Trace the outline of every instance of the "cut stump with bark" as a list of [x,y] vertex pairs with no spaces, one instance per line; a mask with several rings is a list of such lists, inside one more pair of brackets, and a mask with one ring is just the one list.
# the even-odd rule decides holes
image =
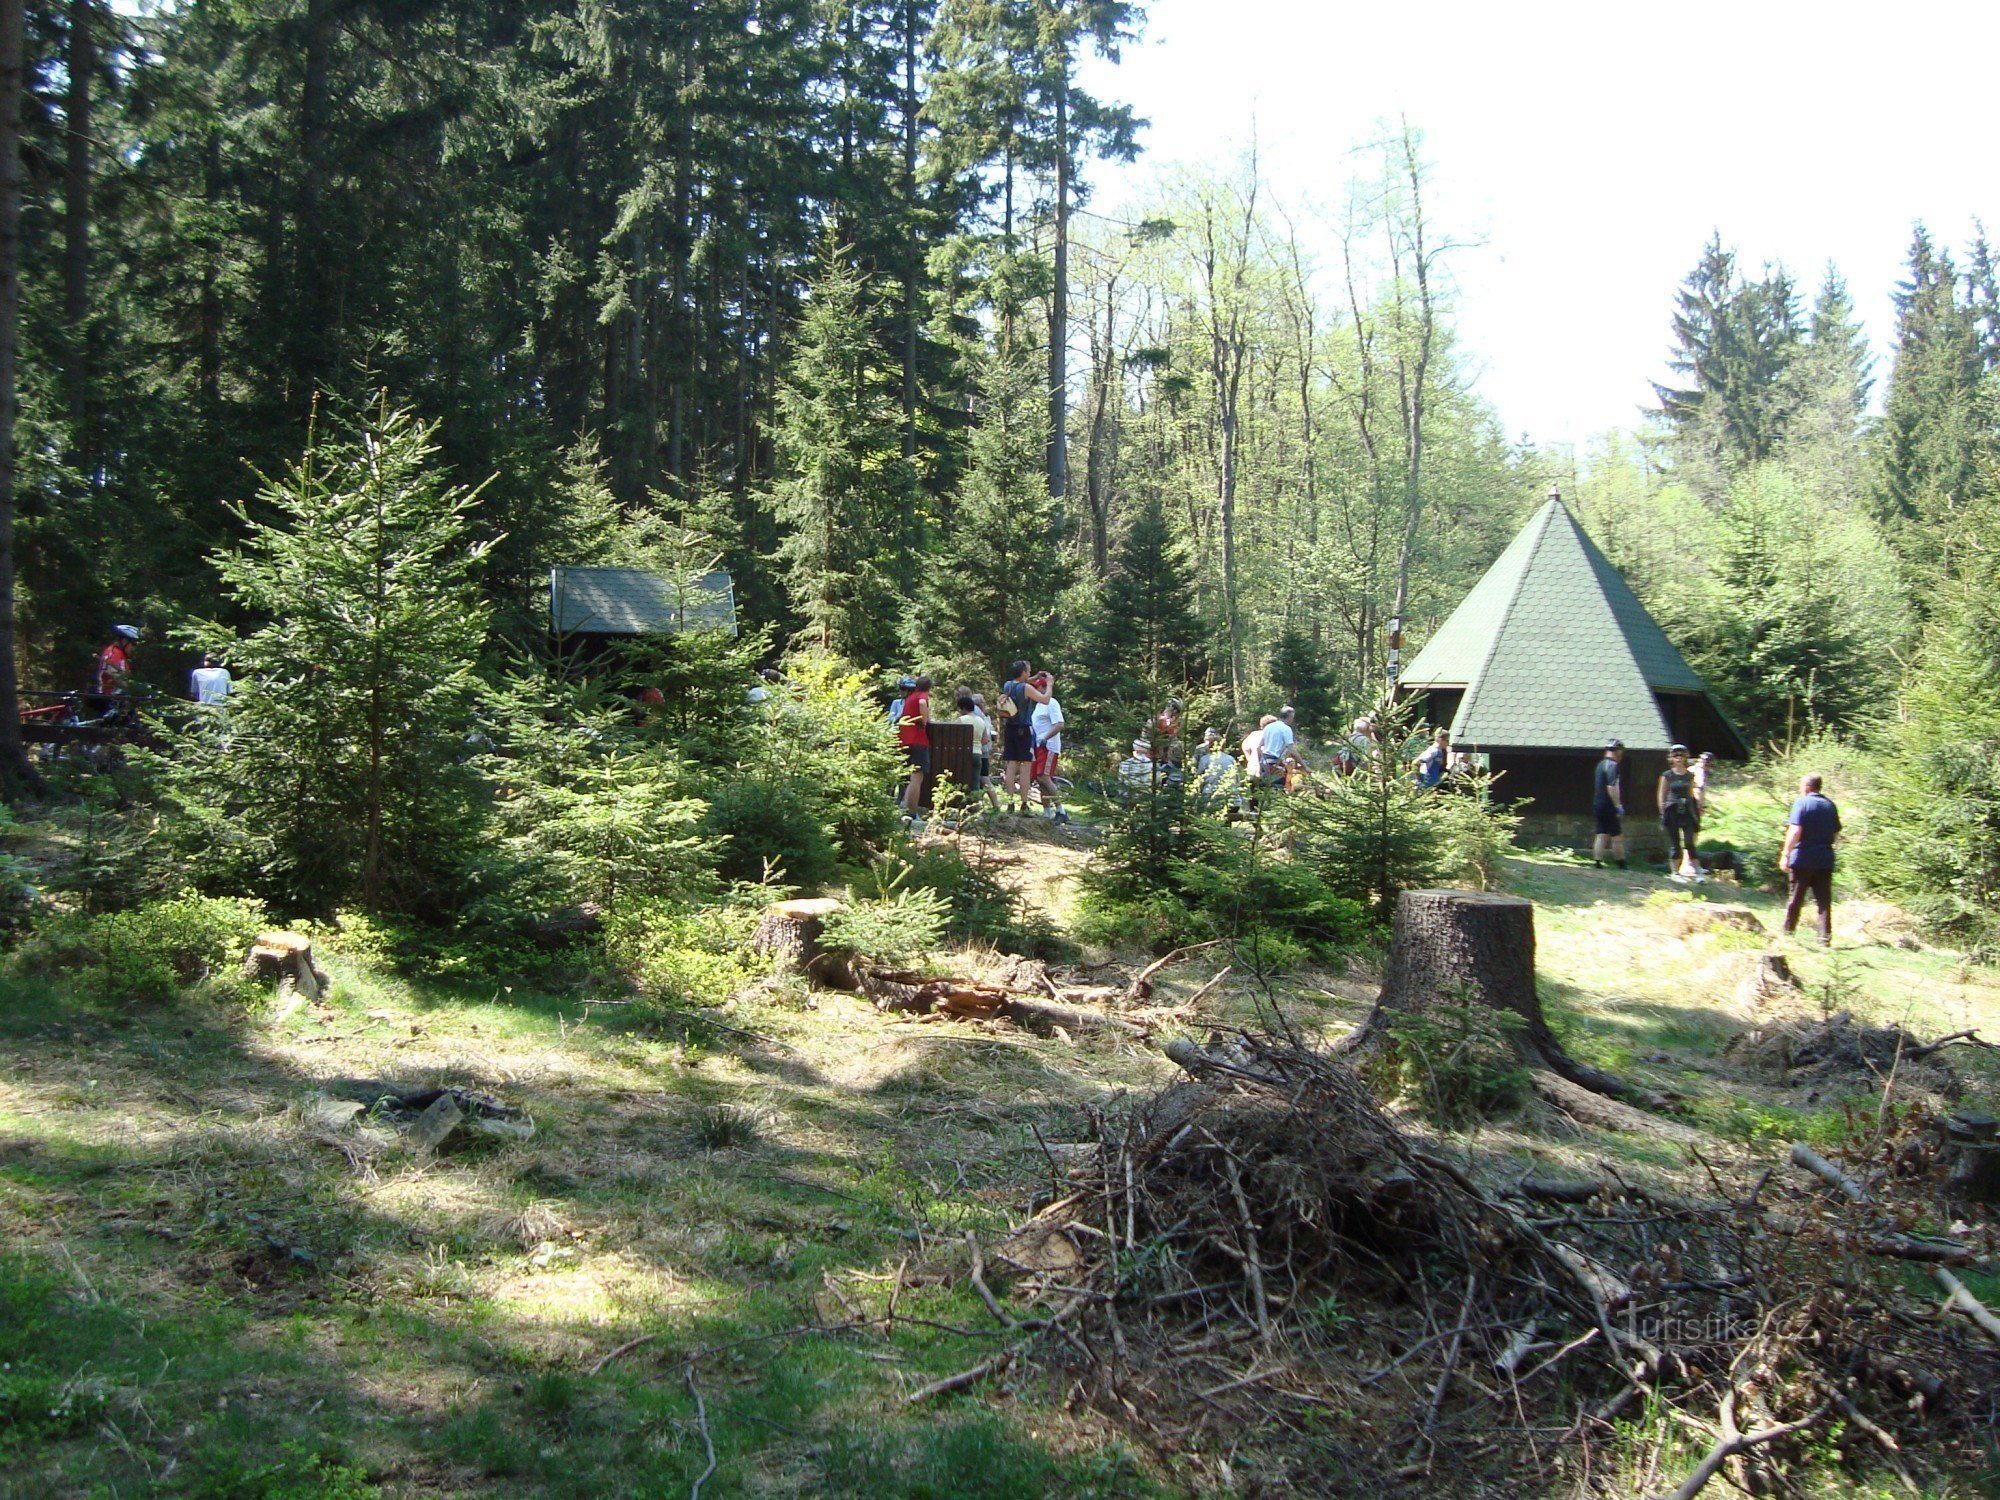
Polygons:
[[771,957],[774,973],[803,972],[813,985],[850,990],[856,988],[851,954],[822,945],[826,919],[841,907],[839,901],[828,898],[783,900],[769,905],[752,938],[753,951]]
[[244,959],[243,972],[245,979],[278,982],[280,993],[293,992],[316,1004],[330,989],[330,978],[314,959],[311,939],[302,934],[286,931],[271,931],[260,934]]
[[1336,1048],[1342,1054],[1361,1057],[1386,1044],[1396,1018],[1466,1004],[1483,1005],[1521,1018],[1516,1041],[1533,1069],[1536,1092],[1581,1121],[1618,1128],[1658,1129],[1663,1125],[1638,1111],[1665,1109],[1666,1101],[1655,1094],[1570,1058],[1547,1024],[1535,984],[1535,945],[1532,902],[1510,896],[1453,890],[1405,891],[1399,898],[1382,989],[1367,1019]]

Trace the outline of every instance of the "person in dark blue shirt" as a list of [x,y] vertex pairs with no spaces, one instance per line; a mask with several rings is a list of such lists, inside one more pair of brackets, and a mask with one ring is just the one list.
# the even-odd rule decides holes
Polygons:
[[1807,892],[1814,898],[1822,947],[1831,945],[1832,877],[1835,865],[1835,844],[1842,828],[1837,806],[1824,793],[1820,774],[1809,774],[1801,779],[1800,794],[1790,812],[1779,865],[1788,873],[1789,893],[1783,929],[1788,936],[1795,931]]
[[1622,870],[1627,867],[1623,834],[1622,763],[1624,752],[1622,741],[1614,738],[1608,742],[1604,756],[1597,764],[1595,772],[1593,806],[1596,828],[1593,850],[1594,862],[1600,869],[1608,852]]

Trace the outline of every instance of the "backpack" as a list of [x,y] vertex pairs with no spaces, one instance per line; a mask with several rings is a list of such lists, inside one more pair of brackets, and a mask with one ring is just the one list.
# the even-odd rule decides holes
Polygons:
[[1002,720],[1011,720],[1018,715],[1020,708],[1018,700],[1008,689],[1016,685],[1011,683],[1002,686],[1001,700],[997,706],[997,713]]

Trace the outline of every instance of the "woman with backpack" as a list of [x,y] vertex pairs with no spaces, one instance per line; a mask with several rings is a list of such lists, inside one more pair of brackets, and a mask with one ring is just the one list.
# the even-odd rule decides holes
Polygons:
[[1029,792],[1035,748],[1031,718],[1034,706],[1048,702],[1048,695],[1030,680],[1030,663],[1023,658],[1012,663],[1010,680],[1002,685],[997,707],[1000,718],[1002,749],[1002,797],[1010,792],[1016,797],[1020,815],[1030,813]]

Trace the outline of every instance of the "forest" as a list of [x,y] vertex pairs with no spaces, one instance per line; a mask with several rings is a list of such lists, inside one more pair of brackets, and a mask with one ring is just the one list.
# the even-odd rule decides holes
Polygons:
[[[1105,84],[1146,31],[1144,0],[0,0],[0,1352],[0,1493],[289,1497],[443,1494],[1097,1494],[1978,1495],[2000,1475],[1994,1105],[2000,986],[2000,264],[1982,226],[1960,241],[1915,223],[1893,287],[1744,256],[1722,224],[1660,303],[1668,375],[1627,425],[1574,448],[1508,436],[1460,336],[1470,230],[1444,216],[1422,122],[1398,117],[1345,146],[1335,191],[1295,195],[1251,149],[1107,192],[1108,169],[1145,161],[1147,124]],[[1751,747],[1703,801],[1700,875],[1531,839],[1518,787],[1473,756],[1427,783],[1411,763],[1433,731],[1397,679],[1553,492]],[[909,693],[1001,705],[1028,665],[1052,674],[1036,797],[947,781],[904,815]],[[726,571],[736,629],[656,629],[606,644],[559,629],[557,575],[639,569],[683,600]],[[1786,809],[1810,772],[1844,809],[1831,943],[1809,947],[1782,927]],[[1298,736],[1284,769],[1217,761],[1282,712]],[[1871,348],[1863,308],[1894,305],[1893,347]]]

